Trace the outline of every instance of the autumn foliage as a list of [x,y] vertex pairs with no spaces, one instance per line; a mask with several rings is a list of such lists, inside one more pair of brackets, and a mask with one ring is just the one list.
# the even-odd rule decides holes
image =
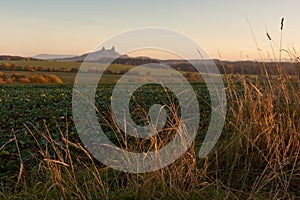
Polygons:
[[6,84],[19,83],[23,84],[30,83],[47,83],[62,84],[63,82],[57,75],[51,74],[47,74],[39,75],[41,74],[33,75],[32,75],[28,77],[26,75],[18,74],[20,73],[15,73],[10,76],[10,78],[2,73],[1,71],[0,74],[0,84]]

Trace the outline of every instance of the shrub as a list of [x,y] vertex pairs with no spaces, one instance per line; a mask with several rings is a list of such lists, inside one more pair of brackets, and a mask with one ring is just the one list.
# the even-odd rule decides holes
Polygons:
[[10,67],[12,71],[13,70],[15,70],[20,66],[16,65],[18,64],[12,63]]
[[30,82],[29,78],[19,78],[18,81],[19,83],[23,83],[23,84],[27,83],[31,83]]
[[8,63],[2,63],[1,66],[2,68],[6,69],[10,67],[10,64]]
[[6,79],[5,83],[8,84],[12,84],[13,82],[14,81],[10,78]]
[[47,79],[44,77],[40,75],[34,75],[30,77],[29,80],[33,83],[47,83]]
[[62,84],[63,82],[57,75],[51,74],[49,75],[44,75],[44,78],[47,79],[48,84],[49,83],[53,83]]
[[25,69],[27,71],[35,72],[36,70],[37,69],[33,66],[26,66]]
[[185,77],[191,82],[202,82],[203,80],[202,76],[200,74],[192,72],[187,72],[189,73],[186,73]]
[[75,73],[79,72],[78,71],[78,69],[76,68],[72,68],[70,71],[70,72]]
[[26,76],[24,75],[22,75],[18,73],[15,73],[11,75],[11,77],[12,79],[17,81],[21,78],[26,78]]

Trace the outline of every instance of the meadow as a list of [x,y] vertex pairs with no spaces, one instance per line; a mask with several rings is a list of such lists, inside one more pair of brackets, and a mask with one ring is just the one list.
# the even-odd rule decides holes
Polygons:
[[[223,79],[225,83],[228,102],[226,120],[221,137],[212,152],[204,159],[197,158],[197,154],[210,121],[210,114],[211,110],[208,91],[205,83],[191,83],[196,92],[201,112],[201,119],[196,139],[188,151],[175,162],[160,170],[141,174],[127,173],[114,170],[98,161],[86,150],[78,137],[72,114],[72,84],[24,84],[0,85],[0,114],[1,118],[0,135],[0,199],[7,199],[114,199],[138,199],[143,198],[158,199],[295,199],[300,196],[300,161],[299,157],[300,149],[300,83],[297,77],[282,75],[275,77],[266,76],[240,76],[224,75]],[[120,131],[115,125],[110,108],[110,96],[115,84],[105,83],[98,85],[96,96],[96,105],[99,122],[113,143],[132,151],[145,152],[151,147],[160,148],[174,136],[173,129],[177,122],[178,116],[173,116],[169,120],[175,124],[164,128],[164,134],[151,139],[139,140],[133,138],[125,139]],[[156,85],[147,85],[134,94],[135,99],[130,104],[133,118],[142,125],[145,121],[149,106],[154,103],[161,102],[178,110],[176,98],[165,98],[172,96],[172,92],[164,90]]]

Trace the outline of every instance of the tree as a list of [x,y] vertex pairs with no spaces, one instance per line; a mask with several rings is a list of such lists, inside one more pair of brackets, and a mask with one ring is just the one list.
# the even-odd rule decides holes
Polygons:
[[72,68],[70,71],[70,72],[75,73],[79,72],[78,71],[78,69],[76,68]]
[[62,84],[63,82],[57,75],[51,74],[49,75],[44,75],[44,78],[47,79],[48,84],[49,83],[53,83]]

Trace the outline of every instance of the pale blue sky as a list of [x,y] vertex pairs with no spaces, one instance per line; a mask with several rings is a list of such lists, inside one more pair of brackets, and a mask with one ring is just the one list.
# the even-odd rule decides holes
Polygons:
[[291,1],[268,0],[262,1],[256,0],[248,1],[228,0],[221,1],[214,0],[206,1],[194,0],[180,1],[154,0],[150,1],[132,0],[125,1],[119,0],[104,1],[100,0],[74,1],[65,1],[53,0],[49,1],[39,0],[12,0],[0,2],[0,29],[1,33],[0,42],[0,54],[8,54],[30,56],[41,53],[66,54],[79,54],[91,51],[107,38],[111,36],[130,29],[142,27],[161,27],[175,30],[185,34],[192,38],[206,49],[209,55],[214,58],[219,58],[218,50],[222,59],[247,59],[257,59],[258,55],[253,38],[245,17],[247,15],[257,39],[259,46],[266,55],[270,49],[270,45],[265,34],[265,26],[267,26],[270,33],[275,42],[279,45],[280,31],[280,18],[285,16],[285,25],[283,36],[284,47],[294,47],[300,51],[300,1],[295,0]]

